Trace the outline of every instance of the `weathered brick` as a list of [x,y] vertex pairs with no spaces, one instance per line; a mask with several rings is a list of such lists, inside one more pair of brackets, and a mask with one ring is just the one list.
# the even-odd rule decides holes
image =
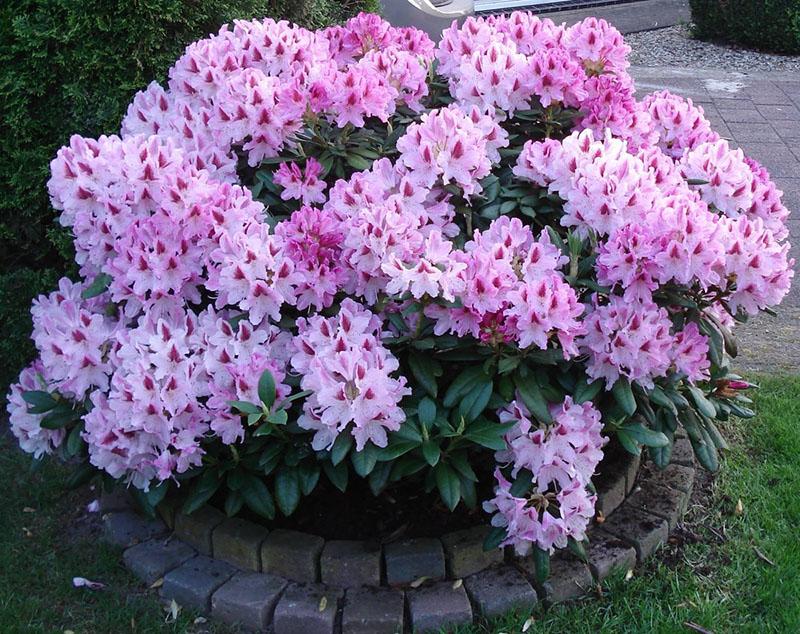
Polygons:
[[694,453],[690,439],[683,437],[685,438],[677,438],[673,445],[671,459],[671,463],[690,467],[694,467]]
[[402,634],[404,627],[404,618],[405,604],[403,591],[380,588],[360,588],[348,590],[345,597],[342,619],[342,634]]
[[274,634],[332,634],[334,631],[339,602],[344,592],[340,589],[327,588],[320,584],[290,584],[284,592],[275,609],[273,621]]
[[637,455],[638,456],[631,456],[625,471],[626,487],[626,491],[630,492],[634,487],[641,462],[641,457]]
[[441,541],[444,547],[448,577],[452,579],[462,578],[480,571],[503,561],[503,552],[499,547],[486,552],[482,546],[489,530],[489,526],[479,526],[473,528],[456,531],[443,536]]
[[662,471],[657,472],[657,481],[664,486],[682,491],[686,493],[690,498],[693,488],[695,473],[695,468],[677,464],[670,464]]
[[517,569],[509,565],[503,565],[478,572],[464,579],[464,585],[469,596],[478,613],[485,618],[492,618],[517,609],[532,609],[537,601],[537,594],[531,585]]
[[319,580],[320,555],[325,542],[321,537],[295,531],[279,529],[271,532],[264,541],[261,548],[261,557],[262,571],[275,574],[297,582],[315,582]]
[[411,627],[414,633],[434,632],[449,627],[471,623],[473,619],[472,609],[463,584],[455,589],[452,581],[436,582],[430,586],[417,588],[407,592],[410,622]]
[[337,587],[355,587],[363,585],[379,586],[381,581],[381,552],[379,546],[371,547],[367,542],[350,540],[334,540],[326,542],[320,558],[320,565],[321,579],[324,584]]
[[636,564],[636,552],[634,548],[620,539],[601,530],[593,530],[589,536],[588,561],[593,576],[600,581],[608,577],[614,570],[621,569],[627,571],[633,569]]
[[218,510],[206,505],[191,514],[178,513],[175,517],[175,534],[198,550],[203,555],[212,556],[212,534],[215,528],[225,520],[226,516]]
[[261,546],[268,533],[267,529],[257,524],[238,518],[228,518],[215,528],[212,535],[212,541],[214,557],[232,564],[244,570],[260,571],[261,566]]
[[635,548],[639,562],[651,555],[667,538],[669,533],[667,521],[663,519],[645,512],[631,505],[627,501],[601,525],[603,530],[620,539],[630,544]]
[[211,597],[211,613],[214,618],[229,624],[240,624],[253,631],[263,631],[271,625],[275,608],[282,593],[288,582],[279,576],[249,572],[239,572],[217,589]]
[[106,541],[118,546],[128,547],[145,541],[165,535],[167,531],[166,527],[160,520],[146,518],[130,510],[123,510],[109,513],[103,516],[104,534]]
[[384,545],[384,558],[387,583],[391,585],[406,584],[423,577],[433,580],[439,580],[445,578],[445,562],[442,544],[439,539],[425,538],[409,539]]
[[123,559],[127,567],[139,579],[148,586],[152,584],[171,570],[177,567],[195,555],[195,550],[178,539],[153,539],[130,547],[123,553]]
[[658,474],[655,474],[645,479],[641,479],[640,483],[628,498],[630,504],[652,514],[667,520],[670,531],[675,527],[682,515],[686,500],[686,493],[676,489],[672,489],[661,485],[654,481]]
[[[558,554],[550,558],[550,573],[547,580],[542,587],[537,587],[540,598],[544,598],[551,603],[558,603],[582,596],[592,586],[593,580],[588,566],[582,562],[568,555]],[[532,582],[536,576],[535,566],[531,556],[517,559],[517,564]]]
[[611,514],[624,500],[627,492],[626,487],[626,475],[624,470],[610,477],[606,478],[598,483],[596,488],[598,497],[596,508],[596,512],[600,513],[605,517]]
[[165,575],[161,591],[162,598],[169,600],[173,599],[181,606],[196,609],[207,613],[210,608],[210,601],[212,594],[236,572],[235,568],[229,564],[202,555],[198,555]]

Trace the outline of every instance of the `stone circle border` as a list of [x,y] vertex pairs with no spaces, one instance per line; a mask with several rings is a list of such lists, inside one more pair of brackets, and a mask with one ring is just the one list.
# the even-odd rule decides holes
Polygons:
[[231,518],[208,506],[189,516],[178,513],[167,503],[159,507],[160,519],[146,519],[132,510],[124,493],[101,498],[105,540],[124,548],[124,564],[147,586],[161,582],[161,599],[201,611],[222,622],[242,625],[250,630],[278,634],[390,634],[433,631],[498,616],[513,609],[560,603],[582,596],[616,569],[631,570],[661,546],[687,509],[695,474],[692,447],[685,437],[675,441],[671,464],[660,473],[632,456],[598,488],[597,518],[589,533],[590,544],[587,563],[563,551],[552,558],[550,577],[544,585],[536,583],[532,561],[500,550],[484,553],[482,544],[488,525],[448,533],[441,538],[407,539],[385,544],[348,540],[327,540],[313,535],[282,529],[271,530],[243,519]]

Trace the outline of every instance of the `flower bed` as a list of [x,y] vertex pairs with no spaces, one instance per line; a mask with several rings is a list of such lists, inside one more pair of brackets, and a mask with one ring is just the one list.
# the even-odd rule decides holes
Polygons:
[[[552,551],[570,546],[579,553],[597,501],[591,482],[610,436],[637,455],[644,445],[658,467],[668,466],[675,434],[683,427],[702,465],[715,471],[724,441],[714,421],[753,414],[742,391],[750,385],[729,371],[735,323],[781,302],[793,276],[781,195],[763,168],[713,132],[698,106],[663,91],[636,101],[626,59],[629,49],[614,27],[592,18],[568,29],[519,11],[507,17],[477,18],[446,30],[438,46],[414,29],[395,29],[371,14],[317,33],[274,21],[240,22],[190,46],[172,69],[167,90],[155,83],[134,98],[118,136],[72,140],[53,161],[50,196],[73,232],[82,282],[62,281],[57,291],[34,302],[34,340],[42,357],[22,374],[9,397],[12,430],[26,451],[79,461],[73,485],[94,477],[128,484],[149,513],[173,487],[185,492],[184,512],[217,500],[230,516],[246,508],[268,520],[293,513],[323,481],[344,491],[360,477],[376,496],[411,488],[437,492],[445,508],[482,506],[493,518],[486,548],[513,545],[521,555],[532,551],[543,576]],[[490,499],[479,499],[480,484],[494,487]]]

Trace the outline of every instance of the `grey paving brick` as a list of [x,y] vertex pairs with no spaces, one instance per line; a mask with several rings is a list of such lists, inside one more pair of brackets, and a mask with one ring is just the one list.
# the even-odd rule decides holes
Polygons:
[[671,463],[690,467],[694,466],[695,461],[693,448],[688,438],[677,438],[673,445],[671,459]]
[[504,557],[501,549],[484,550],[483,543],[489,530],[489,526],[479,526],[473,528],[456,531],[446,534],[442,538],[445,553],[447,573],[449,578],[454,579],[465,577],[495,564],[502,562]]
[[601,524],[603,530],[633,546],[636,551],[638,560],[640,561],[650,556],[659,546],[665,542],[669,534],[667,521],[663,519],[645,512],[631,505],[626,502]]
[[244,570],[260,571],[261,566],[261,546],[268,533],[266,528],[252,522],[238,518],[228,518],[215,528],[212,535],[212,541],[214,557],[232,564]]
[[635,485],[641,463],[641,455],[630,456],[625,473],[626,485],[627,492],[631,491]]
[[443,579],[445,575],[445,561],[442,543],[439,539],[426,538],[404,540],[385,545],[383,550],[386,575],[386,580],[389,585],[395,585],[406,584],[423,577],[433,580]]
[[544,585],[545,597],[550,604],[561,603],[583,596],[590,590],[593,584],[593,579],[589,568],[585,563],[569,557],[557,555],[551,558],[550,567],[550,575]]
[[606,517],[612,513],[624,500],[627,492],[626,487],[626,475],[624,471],[606,478],[600,480],[596,486],[598,498],[596,506],[596,511]]
[[656,481],[661,485],[682,491],[690,497],[693,490],[693,486],[695,474],[695,468],[677,464],[670,464],[663,470],[657,472]]
[[661,485],[656,482],[657,474],[652,477],[641,482],[628,498],[628,503],[642,510],[667,520],[670,531],[675,528],[686,507],[686,493],[676,489],[672,489]]
[[305,582],[312,583],[320,580],[320,555],[325,542],[322,538],[317,536],[295,531],[279,529],[271,532],[264,541],[261,548],[261,563],[263,572],[269,572],[297,582]]
[[213,593],[234,574],[238,571],[232,565],[199,554],[165,575],[161,591],[162,598],[169,600],[173,599],[181,606],[199,610],[206,613],[210,610],[210,600]]
[[211,598],[211,613],[213,618],[229,624],[240,624],[253,631],[265,631],[272,623],[274,610],[281,595],[288,583],[285,579],[274,575],[251,572],[238,572],[215,591]]
[[800,122],[800,109],[793,105],[759,105],[758,108],[759,112],[767,119],[771,121],[787,121]]
[[462,584],[454,589],[454,582],[445,581],[407,591],[410,625],[414,633],[436,632],[447,627],[472,623],[473,615],[470,601]]
[[198,550],[203,555],[212,556],[212,534],[215,528],[225,520],[226,516],[220,511],[209,506],[205,506],[190,514],[177,513],[175,517],[175,531],[176,535]]
[[589,547],[587,551],[588,563],[593,576],[600,582],[616,570],[632,570],[636,564],[636,552],[634,548],[622,540],[599,529],[594,529],[589,536]]
[[319,584],[290,584],[285,590],[275,609],[273,621],[274,634],[332,634],[335,630],[338,604],[343,595],[343,590],[328,588]]
[[177,567],[195,555],[195,550],[180,540],[168,538],[169,539],[153,539],[133,546],[124,551],[123,558],[124,562],[128,568],[139,579],[148,586],[152,584],[168,572]]
[[104,534],[105,540],[117,546],[128,547],[157,537],[164,536],[167,532],[166,526],[160,520],[146,518],[130,510],[109,512],[103,516]]
[[468,595],[477,613],[484,618],[493,618],[514,610],[531,610],[535,605],[538,598],[536,593],[532,586],[516,568],[510,565],[502,565],[481,571],[464,579],[464,585]]
[[729,123],[728,126],[733,137],[738,143],[761,142],[781,142],[780,138],[770,124],[766,123]]
[[346,590],[342,615],[342,634],[400,634],[404,631],[405,611],[405,600],[404,593],[399,590],[380,588],[360,588]]
[[367,542],[351,540],[333,540],[326,542],[320,557],[320,570],[322,582],[327,585],[339,587],[357,587],[362,585],[379,586],[381,581],[381,551],[378,545],[372,545]]
[[727,123],[764,123],[768,120],[755,108],[751,109],[737,108],[730,110],[725,109],[720,111],[721,118]]

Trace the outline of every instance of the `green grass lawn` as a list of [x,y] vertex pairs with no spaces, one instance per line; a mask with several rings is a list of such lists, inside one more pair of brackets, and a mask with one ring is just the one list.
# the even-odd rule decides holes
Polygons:
[[[628,580],[612,579],[596,596],[568,606],[535,611],[529,632],[688,632],[687,621],[713,632],[800,632],[800,378],[773,378],[764,380],[757,398],[758,419],[733,423],[727,430],[733,447],[709,494],[698,498],[676,540]],[[35,475],[28,474],[28,458],[8,449],[9,439],[0,439],[0,473],[5,491],[0,519],[0,632],[94,632],[98,633],[149,632],[228,632],[232,630],[195,622],[196,614],[180,614],[177,622],[167,623],[154,591],[143,588],[122,568],[119,550],[100,544],[85,522],[82,507],[91,498],[86,492],[65,494],[59,486],[65,472],[51,463]],[[519,633],[530,614],[512,615],[491,624],[459,629],[459,634]],[[94,592],[71,587],[72,576],[81,576],[106,583],[107,589]],[[743,513],[736,513],[737,500],[742,500]]]

